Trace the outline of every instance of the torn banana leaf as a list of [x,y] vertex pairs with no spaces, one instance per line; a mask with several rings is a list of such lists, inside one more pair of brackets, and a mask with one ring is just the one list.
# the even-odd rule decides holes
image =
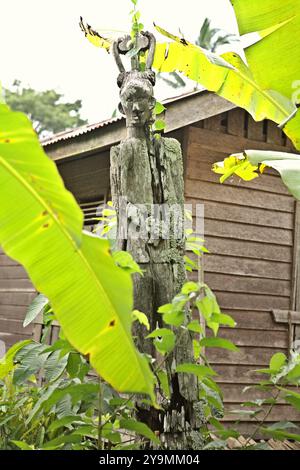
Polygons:
[[[220,96],[247,110],[256,121],[269,119],[279,124],[288,119],[295,111],[296,107],[289,97],[270,87],[261,86],[256,80],[251,71],[236,52],[228,52],[221,55],[219,61],[206,54],[203,49],[163,30],[162,28],[156,27],[158,31],[174,41],[170,43],[157,44],[155,57],[153,66],[160,72],[168,72],[179,71],[189,78],[199,83],[207,89],[216,93]],[[296,117],[287,123],[285,130],[300,150],[300,131],[296,124]],[[277,27],[283,30],[282,24]],[[274,35],[274,27],[272,30]]]
[[113,41],[120,37],[124,36],[125,33],[121,31],[114,31],[98,30],[91,27],[88,23],[84,23],[83,19],[84,18],[80,17],[79,25],[85,36],[94,46],[105,49],[110,54],[110,49],[112,45]]

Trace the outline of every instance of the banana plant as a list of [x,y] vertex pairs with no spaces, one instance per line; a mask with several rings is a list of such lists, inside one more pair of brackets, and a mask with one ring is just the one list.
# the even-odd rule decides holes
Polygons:
[[[231,0],[237,19],[241,35],[252,33],[252,45],[245,50],[247,63],[235,52],[230,52],[220,55],[211,53],[182,37],[177,36],[156,25],[157,31],[171,41],[157,43],[153,67],[159,72],[180,72],[209,90],[214,92],[237,105],[247,110],[255,120],[269,119],[282,126],[283,130],[293,142],[296,148],[300,150],[300,114],[296,106],[298,99],[297,92],[300,88],[300,63],[298,59],[300,55],[300,43],[299,39],[300,21],[299,0],[255,0],[250,2],[246,0]],[[87,39],[98,47],[103,47],[108,51],[113,39],[105,38],[105,42],[102,35],[81,21],[81,28],[84,32]]]
[[21,113],[11,111],[6,105],[0,104],[0,244],[7,255],[23,265],[37,290],[48,298],[66,337],[73,347],[89,358],[91,364],[103,378],[118,391],[148,394],[153,398],[153,376],[147,361],[135,348],[131,334],[133,294],[131,278],[129,272],[117,266],[110,252],[109,242],[83,231],[83,213],[71,193],[66,189],[55,165],[43,151],[27,117]]

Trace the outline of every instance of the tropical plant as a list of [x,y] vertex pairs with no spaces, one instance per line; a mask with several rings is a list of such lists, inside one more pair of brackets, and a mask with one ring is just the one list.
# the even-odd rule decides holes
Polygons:
[[[277,123],[294,143],[296,149],[300,150],[300,113],[298,108],[299,98],[299,62],[296,58],[299,54],[299,41],[294,40],[298,33],[300,24],[299,6],[297,0],[290,0],[283,3],[278,0],[276,9],[273,1],[268,0],[249,2],[245,0],[237,0],[233,2],[239,26],[240,34],[256,33],[256,38],[253,44],[245,50],[248,66],[242,60],[236,53],[227,53],[220,56],[229,64],[234,67],[230,70],[220,69],[219,65],[214,65],[204,60],[202,54],[192,44],[157,27],[157,30],[176,42],[158,46],[156,67],[160,70],[169,72],[178,69],[192,79],[248,111],[255,120],[270,119]],[[286,156],[265,154],[258,154],[252,151],[246,151],[248,162],[264,163],[269,162],[271,167],[278,169],[283,176],[283,180],[289,189],[293,187],[292,194],[299,199],[300,173],[300,161],[296,155]],[[242,177],[246,174],[243,170],[247,162],[243,156],[239,156],[240,161],[237,170]],[[166,59],[163,55],[168,47],[168,55]],[[219,172],[225,171],[219,166]],[[257,14],[258,8],[260,12],[259,18]],[[284,53],[289,48],[289,54]]]
[[[0,449],[5,450],[18,448],[22,450],[87,450],[102,449],[103,447],[126,448],[136,440],[138,435],[156,439],[152,432],[144,425],[135,421],[134,426],[132,416],[135,409],[131,401],[121,397],[110,387],[94,375],[86,358],[81,355],[62,336],[52,345],[27,341],[14,346],[6,355],[14,359],[5,370],[0,368]],[[123,438],[127,428],[136,432],[134,437],[129,433]]]
[[[299,78],[300,68],[298,58],[300,53],[299,46],[300,42],[296,40],[300,27],[300,18],[298,0],[290,0],[283,2],[277,0],[275,9],[273,0],[256,0],[252,2],[245,0],[234,0],[233,5],[238,22],[240,34],[256,33],[252,45],[245,50],[247,65],[236,52],[228,52],[219,56],[200,47],[188,41],[184,38],[172,34],[157,25],[156,30],[173,42],[158,43],[156,47],[154,66],[158,72],[181,73],[207,89],[216,93],[222,97],[247,110],[256,121],[267,119],[271,120],[278,124],[292,141],[296,148],[300,150],[300,112],[297,106],[299,102]],[[299,176],[300,162],[293,158],[293,166]],[[297,185],[300,179],[297,175]],[[256,11],[260,11],[259,18]],[[288,49],[290,54],[285,54]]]
[[[0,449],[13,449],[17,447],[23,450],[83,449],[88,450],[108,448],[121,449],[137,449],[145,446],[150,441],[158,448],[163,444],[148,426],[136,419],[137,406],[152,404],[149,400],[131,395],[120,395],[107,384],[93,375],[88,359],[73,348],[61,330],[59,339],[52,345],[47,345],[47,332],[55,316],[49,317],[50,304],[45,302],[45,298],[39,295],[28,310],[24,323],[28,325],[42,312],[44,319],[44,332],[42,341],[38,343],[28,340],[14,345],[7,353],[0,363]],[[159,310],[165,326],[149,333],[149,325],[146,315],[137,311],[133,311],[133,321],[139,321],[144,327],[149,341],[153,341],[160,356],[152,359],[151,363],[155,376],[162,409],[166,406],[171,398],[171,388],[166,367],[169,357],[180,338],[182,328],[188,328],[194,336],[194,346],[195,358],[203,362],[195,364],[185,363],[177,367],[177,374],[193,374],[198,378],[200,386],[199,399],[203,402],[205,413],[203,417],[203,426],[208,419],[222,416],[223,408],[221,391],[213,379],[216,374],[208,364],[203,347],[220,347],[234,351],[238,349],[229,341],[216,336],[220,323],[234,327],[234,321],[227,315],[221,314],[215,297],[207,285],[188,282],[170,304],[162,306]],[[190,321],[186,321],[186,306],[198,308],[199,317]],[[214,337],[205,337],[203,320],[213,332]],[[206,438],[205,430],[199,429],[199,438],[203,443]],[[193,241],[193,250],[198,252],[200,245]]]
[[[281,441],[286,440],[300,442],[300,428],[295,423],[287,421],[282,421],[267,425],[267,419],[276,405],[284,403],[291,406],[295,411],[299,412],[300,408],[300,395],[297,390],[300,384],[300,353],[292,350],[290,360],[282,352],[274,354],[270,360],[269,368],[254,371],[254,372],[264,374],[263,380],[259,383],[245,387],[243,391],[248,392],[254,390],[261,393],[262,398],[250,399],[242,403],[240,408],[232,411],[233,415],[246,416],[255,424],[253,432],[244,442],[243,446],[239,448],[250,450],[263,450],[268,448],[267,443],[259,442],[253,445],[253,441],[259,435],[264,435],[265,439],[272,438]],[[227,448],[227,439],[231,437],[239,438],[239,432],[234,429],[226,429],[224,425],[214,418],[210,420],[212,427],[210,431],[210,436],[219,436],[217,441],[214,437],[206,447],[207,449],[214,448],[222,449]]]
[[[211,21],[208,17],[203,22],[198,36],[195,42],[196,45],[207,50],[211,52],[216,52],[219,47],[233,42],[238,40],[234,34],[230,34],[225,32],[218,28],[212,28]],[[170,76],[164,76],[160,73],[158,73],[158,77],[162,79],[166,83],[173,88],[177,89],[186,86],[186,83],[179,74],[178,72],[174,71],[167,74]]]
[[[110,253],[109,242],[82,231],[83,215],[73,196],[66,190],[54,163],[46,156],[41,147],[28,119],[23,114],[10,111],[6,105],[0,105],[0,126],[1,130],[0,151],[0,220],[0,243],[6,253],[24,266],[36,288],[49,298],[55,314],[71,344],[85,355],[89,355],[90,362],[100,375],[117,389],[121,391],[146,393],[153,397],[153,378],[146,359],[135,349],[131,333],[132,287],[130,276],[130,265],[126,271],[117,266]],[[115,354],[109,353],[113,349]]]

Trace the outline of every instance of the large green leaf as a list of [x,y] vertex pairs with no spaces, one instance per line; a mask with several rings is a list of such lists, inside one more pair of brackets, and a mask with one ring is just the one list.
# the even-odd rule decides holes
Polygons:
[[8,373],[9,374],[15,367],[14,358],[18,351],[31,342],[30,340],[24,340],[24,341],[14,344],[7,352],[3,358],[1,358],[0,363],[0,379],[4,379]]
[[[255,78],[251,70],[236,52],[223,53],[219,59],[225,61],[223,64],[207,56],[200,47],[188,42],[177,36],[171,34],[157,26],[158,31],[174,41],[157,44],[155,57],[153,66],[160,72],[172,72],[177,70],[196,82],[200,83],[207,89],[216,93],[220,96],[247,110],[255,120],[269,119],[279,124],[287,120],[296,109],[289,96],[284,95],[274,88],[262,86]],[[298,143],[299,130],[292,125],[293,120],[288,123],[290,138],[300,147],[300,139]],[[281,29],[283,25],[277,25],[273,28]]]
[[222,162],[217,162],[213,167],[214,172],[223,174],[220,181],[223,182],[234,173],[244,180],[251,180],[259,175],[255,172],[260,164],[270,167],[279,172],[284,183],[290,192],[296,199],[300,200],[300,155],[282,152],[250,150],[247,150],[242,154],[233,155]]
[[[300,100],[300,60],[300,7],[299,0],[231,0],[237,18],[240,34],[252,33],[256,32],[262,39],[246,49],[246,58],[256,83],[265,90],[272,89],[284,96],[291,101],[294,93],[298,88],[298,96]],[[284,131],[294,141],[296,148],[300,148],[300,111],[285,127]]]
[[116,265],[110,254],[109,243],[82,231],[83,215],[73,196],[66,190],[54,163],[48,158],[41,148],[29,121],[23,114],[12,112],[4,105],[0,105],[0,243],[7,254],[24,266],[37,290],[48,298],[69,342],[84,355],[88,355],[93,366],[103,378],[119,391],[153,394],[153,378],[146,360],[134,347],[131,332],[132,286],[130,275]]
[[38,296],[34,298],[34,299],[28,308],[25,318],[23,322],[23,327],[27,326],[34,321],[39,314],[43,313],[44,310],[47,305],[49,305],[49,300],[43,294],[39,294]]

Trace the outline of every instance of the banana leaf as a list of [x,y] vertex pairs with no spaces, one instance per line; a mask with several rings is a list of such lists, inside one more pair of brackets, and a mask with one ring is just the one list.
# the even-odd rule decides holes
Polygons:
[[[257,33],[258,38],[262,38],[245,50],[247,61],[256,83],[263,89],[271,89],[288,99],[293,105],[300,102],[300,5],[299,0],[231,0],[237,18],[240,34]],[[296,148],[300,150],[300,110],[298,110],[292,119],[286,123],[283,129],[295,144]]]
[[146,359],[135,349],[131,334],[132,286],[130,275],[116,265],[110,253],[109,243],[83,231],[83,214],[71,193],[67,191],[54,163],[46,155],[40,146],[38,139],[27,117],[20,113],[12,112],[6,105],[0,105],[0,244],[7,255],[23,265],[37,290],[48,298],[67,339],[78,350],[89,358],[92,365],[102,377],[120,392],[132,392],[149,394],[153,399],[153,377]]

